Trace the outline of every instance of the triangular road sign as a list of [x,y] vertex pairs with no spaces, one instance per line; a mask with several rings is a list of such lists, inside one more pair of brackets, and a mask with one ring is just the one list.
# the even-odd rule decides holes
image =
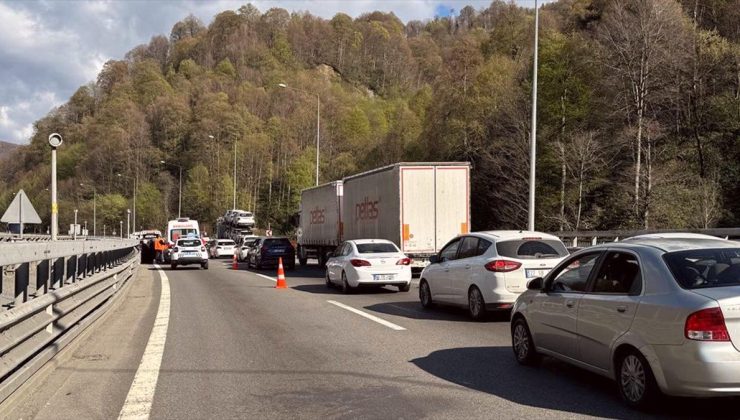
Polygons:
[[21,189],[16,195],[14,199],[0,220],[0,222],[9,223],[38,224],[43,223],[24,191]]

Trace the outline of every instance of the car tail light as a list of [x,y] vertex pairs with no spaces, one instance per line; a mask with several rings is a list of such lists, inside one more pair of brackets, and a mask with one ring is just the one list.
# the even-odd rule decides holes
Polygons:
[[485,268],[489,271],[496,272],[510,272],[515,270],[521,267],[521,263],[514,261],[500,259],[502,260],[494,260],[489,262],[485,264]]
[[685,337],[692,340],[705,341],[729,341],[729,336],[722,313],[720,308],[715,307],[701,310],[693,313],[688,316],[685,325]]
[[397,261],[396,265],[409,265],[412,263],[412,259],[408,258],[403,258]]
[[174,247],[173,250],[173,252],[177,253],[178,251],[179,253],[179,249],[178,247]]
[[206,248],[203,246],[201,246],[200,250],[202,251],[206,251]]
[[371,266],[371,264],[369,261],[360,259],[351,259],[350,262],[354,267],[360,267],[367,266]]

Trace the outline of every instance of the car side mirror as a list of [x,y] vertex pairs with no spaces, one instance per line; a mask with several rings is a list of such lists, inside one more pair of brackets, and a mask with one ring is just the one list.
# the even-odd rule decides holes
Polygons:
[[531,280],[527,283],[527,289],[530,290],[536,290],[541,291],[543,288],[545,283],[543,278],[542,277],[538,277]]
[[439,256],[437,255],[432,255],[429,259],[430,264],[435,264],[441,262],[441,260]]

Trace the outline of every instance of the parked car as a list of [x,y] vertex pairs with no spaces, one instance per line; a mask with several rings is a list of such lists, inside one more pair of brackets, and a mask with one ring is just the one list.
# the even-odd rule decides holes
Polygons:
[[200,264],[203,269],[208,269],[208,254],[205,247],[199,238],[190,238],[186,239],[178,239],[171,251],[170,262],[172,270],[176,269],[176,267],[181,265]]
[[283,261],[284,267],[288,269],[295,269],[295,248],[287,237],[260,237],[258,243],[255,243],[253,248],[249,253],[248,266],[260,269],[267,265],[277,265],[280,257]]
[[520,364],[531,364],[541,355],[552,356],[615,380],[623,400],[632,407],[649,406],[661,392],[669,395],[702,397],[740,395],[740,244],[722,239],[673,236],[670,237],[644,237],[587,248],[573,254],[544,277],[530,280],[527,291],[519,297],[513,310],[511,328],[514,355]]
[[328,287],[338,284],[344,293],[349,293],[358,287],[365,286],[380,287],[389,285],[398,287],[399,291],[409,292],[412,277],[411,268],[411,260],[391,241],[380,239],[367,239],[365,240],[352,240],[343,242],[331,256],[327,263],[325,278]]
[[526,281],[530,279],[543,276],[568,254],[564,245],[557,237],[540,232],[526,231],[487,231],[458,236],[446,244],[439,254],[431,258],[430,263],[421,274],[419,288],[419,297],[423,307],[428,308],[437,303],[467,307],[471,318],[481,320],[489,310],[508,310],[512,308],[518,296],[526,290]]
[[213,258],[232,257],[235,253],[236,244],[233,240],[227,239],[214,239],[209,243],[209,247],[208,249],[210,257]]
[[240,239],[241,243],[238,248],[238,252],[237,256],[239,261],[247,261],[248,256],[249,252],[252,248],[259,238],[258,236],[245,236]]

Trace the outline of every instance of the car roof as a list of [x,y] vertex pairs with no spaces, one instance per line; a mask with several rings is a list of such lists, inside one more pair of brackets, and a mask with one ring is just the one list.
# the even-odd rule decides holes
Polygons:
[[346,242],[350,242],[356,244],[360,244],[379,243],[389,243],[393,244],[393,242],[388,240],[382,239],[357,239],[353,240],[349,240]]
[[487,236],[499,241],[506,240],[512,240],[528,238],[534,238],[561,241],[558,237],[553,235],[537,231],[517,230],[493,230],[489,231],[470,232],[475,235]]
[[668,252],[697,249],[722,248],[740,248],[740,243],[713,237],[649,237],[635,237],[627,239],[622,242],[618,242],[598,245],[600,247],[634,248],[646,246]]

